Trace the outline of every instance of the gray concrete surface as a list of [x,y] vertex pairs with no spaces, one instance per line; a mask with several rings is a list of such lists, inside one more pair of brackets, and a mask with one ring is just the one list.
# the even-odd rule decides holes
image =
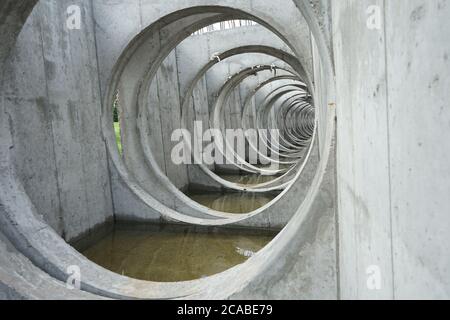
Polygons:
[[[449,3],[445,1],[376,2],[385,13],[380,30],[369,30],[366,26],[366,16],[361,14],[373,1],[341,1],[333,7],[334,50],[336,65],[338,117],[338,158],[337,165],[340,224],[340,263],[342,298],[416,299],[448,298],[450,293],[448,270],[450,263],[448,247],[450,172],[448,158],[450,149],[442,138],[448,135],[450,114],[447,107],[449,78],[448,57],[450,35],[448,31]],[[380,290],[368,290],[366,270],[373,265],[378,266],[381,273],[382,284]]]
[[[65,9],[74,1],[40,1],[31,14],[37,1],[5,0],[0,3],[0,67],[1,71],[0,136],[0,299],[99,299],[103,298],[174,299],[257,299],[446,299],[450,298],[449,267],[450,188],[449,147],[445,140],[450,130],[448,104],[450,35],[448,31],[450,8],[447,0],[356,1],[296,0],[282,2],[285,10],[280,10],[278,1],[197,0],[181,1],[75,1],[82,8],[83,29],[69,31],[64,28]],[[289,208],[286,226],[271,243],[245,263],[208,278],[181,283],[157,283],[134,280],[108,271],[90,262],[64,241],[76,239],[110,219],[127,219],[133,215],[147,221],[170,221],[220,225],[239,223],[237,218],[186,205],[171,192],[186,185],[194,171],[186,167],[172,177],[173,183],[151,167],[152,163],[164,164],[164,174],[171,175],[173,171],[166,166],[167,150],[159,144],[160,158],[154,156],[141,142],[146,116],[153,117],[151,123],[178,124],[167,115],[180,116],[173,110],[182,104],[185,91],[209,58],[207,54],[199,55],[195,68],[188,68],[180,53],[191,50],[182,46],[166,58],[200,24],[241,15],[252,18],[275,31],[303,67],[301,74],[313,95],[318,127],[311,159],[303,164],[314,168],[300,174],[296,183],[284,192],[302,197],[295,205],[279,201],[270,206],[274,211]],[[218,69],[195,85],[195,103],[203,105],[198,114],[207,117],[212,96],[222,88],[219,77],[239,69],[235,61]],[[120,156],[115,145],[111,116],[111,97],[117,83],[123,86],[125,106],[124,145],[133,155]],[[68,266],[78,265],[82,271],[81,291],[67,289]],[[374,4],[380,6],[380,29],[367,28],[367,8]],[[209,34],[189,39],[203,48],[207,47],[214,35]],[[157,140],[168,141],[163,129],[144,132]],[[239,87],[240,101],[256,84],[248,83]],[[142,101],[153,101],[161,106],[158,110],[141,108]],[[374,276],[380,280],[380,286],[373,285]],[[146,53],[145,59],[131,56]],[[277,50],[280,43],[269,43]],[[162,62],[166,70],[156,68]],[[126,88],[149,88],[134,91]],[[227,31],[217,36],[226,38]]]
[[49,224],[68,241],[81,236],[97,226],[112,219],[113,214],[110,183],[105,143],[102,138],[100,119],[101,96],[99,88],[96,58],[95,37],[93,32],[92,9],[88,2],[81,2],[84,14],[83,27],[85,31],[67,32],[64,17],[69,2],[41,1],[34,11],[19,38],[12,58],[6,67],[9,72],[9,78],[5,80],[5,92],[4,97],[6,113],[12,128],[12,136],[14,147],[14,161],[17,172],[38,211],[42,213]]

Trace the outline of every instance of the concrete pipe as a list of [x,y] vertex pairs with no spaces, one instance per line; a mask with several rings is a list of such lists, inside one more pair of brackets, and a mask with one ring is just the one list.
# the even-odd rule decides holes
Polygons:
[[[329,51],[318,21],[309,5],[301,1],[290,1],[284,5],[286,10],[276,10],[276,4],[268,1],[253,2],[197,0],[156,4],[149,1],[145,10],[160,4],[159,13],[146,16],[143,30],[131,29],[117,35],[117,45],[104,55],[97,54],[99,70],[95,98],[91,102],[93,106],[102,107],[103,113],[70,114],[70,104],[62,103],[65,82],[80,83],[76,76],[64,79],[65,69],[58,73],[59,64],[67,63],[47,55],[45,74],[54,78],[47,82],[47,93],[58,97],[54,104],[43,104],[53,108],[47,118],[52,127],[57,168],[65,168],[63,172],[56,170],[57,182],[55,192],[60,195],[61,220],[51,227],[47,221],[49,211],[43,210],[44,199],[39,199],[22,174],[24,170],[17,162],[21,145],[31,138],[38,139],[38,126],[19,132],[23,126],[18,125],[20,111],[17,107],[17,91],[10,90],[10,84],[28,85],[12,78],[14,65],[8,59],[22,27],[37,1],[7,0],[0,5],[2,17],[0,24],[0,59],[2,74],[2,96],[0,126],[1,137],[0,154],[0,258],[0,290],[2,297],[17,298],[66,298],[181,299],[186,298],[207,299],[259,297],[265,296],[275,298],[291,297],[292,290],[301,290],[303,295],[330,296],[335,289],[327,269],[336,263],[333,257],[321,261],[322,267],[307,271],[297,257],[322,255],[332,249],[334,244],[320,241],[319,233],[333,234],[334,212],[332,192],[334,184],[332,143],[334,134],[334,108],[327,103],[334,100],[333,74]],[[316,139],[307,151],[316,154],[315,161],[305,161],[297,171],[294,181],[309,180],[308,186],[294,183],[284,190],[277,201],[260,211],[237,217],[201,208],[176,195],[178,205],[168,206],[165,197],[174,190],[151,165],[150,150],[145,150],[140,139],[139,112],[144,112],[148,86],[163,60],[177,44],[196,30],[213,22],[231,18],[243,18],[255,21],[271,30],[286,43],[299,66],[308,65],[302,61],[304,46],[294,25],[302,26],[301,35],[312,33],[320,54],[317,58],[322,70],[320,76],[326,88],[318,94],[311,78],[312,71],[298,69],[298,75],[308,84],[323,121],[318,120],[318,127],[314,134],[324,137],[320,145]],[[99,130],[96,138],[104,136],[108,153],[99,138],[89,154],[103,161],[101,168],[117,180],[111,190],[109,182],[104,184],[100,192],[85,193],[91,204],[111,201],[103,212],[113,212],[121,206],[132,212],[139,207],[145,216],[203,225],[236,224],[265,216],[264,223],[271,224],[286,218],[268,211],[281,210],[292,219],[271,243],[245,263],[213,276],[193,281],[174,283],[159,283],[136,280],[108,271],[88,260],[63,240],[79,236],[97,224],[112,218],[107,214],[84,219],[75,217],[71,208],[78,202],[77,195],[66,191],[79,175],[65,163],[76,164],[75,138],[69,131],[75,127],[63,125],[79,117],[96,124]],[[110,107],[116,88],[121,85],[126,121],[124,138],[127,152],[124,161],[119,154],[112,128]],[[37,8],[47,14],[48,36],[57,36],[60,25],[50,20],[66,9],[68,1],[41,1]],[[287,141],[291,142],[311,132],[311,114],[300,107],[293,107],[294,118],[310,124],[306,127],[293,127],[299,132],[290,132]],[[106,21],[121,9],[106,11],[108,1],[78,1],[86,12],[93,12]],[[68,290],[65,284],[70,275],[70,266],[78,266],[82,272],[80,290]],[[93,78],[96,74],[82,54],[69,58],[84,67],[69,66],[75,75],[89,69]],[[83,165],[81,183],[99,182],[103,179],[88,179],[91,162],[86,153],[81,156]],[[328,286],[308,287],[304,279],[326,282]],[[75,45],[85,33],[79,33],[75,37],[61,39]],[[302,199],[286,207],[282,197]],[[82,126],[79,132],[85,131],[87,141],[95,135]],[[306,166],[312,166],[307,178],[300,174]],[[45,290],[31,290],[37,280]],[[65,105],[69,113],[55,113]],[[39,170],[39,164],[30,159],[34,170]],[[120,196],[114,197],[118,189],[127,191]],[[68,150],[63,143],[63,139],[70,142]],[[32,78],[23,80],[39,85]],[[72,48],[66,44],[61,53]],[[310,245],[316,246],[313,253],[308,249]],[[110,21],[112,26],[122,21]],[[23,270],[30,276],[20,275]]]

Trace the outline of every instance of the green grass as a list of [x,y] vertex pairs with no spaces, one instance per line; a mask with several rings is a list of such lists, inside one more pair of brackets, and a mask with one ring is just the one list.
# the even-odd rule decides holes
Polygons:
[[117,121],[116,123],[115,121],[114,126],[116,138],[116,141],[120,154],[122,154],[122,149],[121,136],[121,132],[120,125]]

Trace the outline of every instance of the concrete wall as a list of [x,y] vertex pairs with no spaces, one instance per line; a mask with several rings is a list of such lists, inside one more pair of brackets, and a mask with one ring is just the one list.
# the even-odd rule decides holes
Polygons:
[[67,30],[66,25],[66,9],[74,1],[40,1],[21,33],[9,64],[10,71],[5,96],[6,109],[13,132],[14,152],[14,161],[17,172],[35,206],[53,228],[67,240],[73,240],[98,225],[112,218],[113,213],[106,150],[101,131],[100,121],[101,99],[99,88],[94,30],[91,3],[84,1],[75,2],[82,8],[83,26],[86,30]]
[[[450,296],[449,256],[450,203],[448,197],[450,193],[450,151],[446,138],[450,133],[450,112],[448,108],[450,80],[450,69],[448,57],[450,50],[450,5],[449,1],[349,1],[333,1],[333,26],[338,102],[338,153],[337,166],[339,203],[341,296],[345,299],[379,298],[383,299],[446,298]],[[380,7],[380,30],[367,28],[367,8],[374,4]],[[372,290],[367,284],[379,270],[381,282],[379,290]]]
[[181,108],[180,104],[181,100],[179,88],[179,70],[177,60],[176,50],[171,52],[162,64],[156,76],[158,104],[149,107],[148,109],[159,108],[159,118],[151,119],[148,124],[151,128],[153,126],[161,128],[161,136],[162,140],[151,139],[154,145],[159,145],[163,147],[164,163],[162,169],[175,186],[180,189],[186,188],[189,183],[187,168],[185,165],[177,165],[173,163],[171,156],[172,149],[177,143],[171,141],[172,133],[176,130],[181,128],[181,116],[180,112]]

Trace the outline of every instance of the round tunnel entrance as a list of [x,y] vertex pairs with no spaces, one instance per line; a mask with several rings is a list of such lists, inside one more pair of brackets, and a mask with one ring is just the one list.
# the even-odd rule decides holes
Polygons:
[[[155,50],[156,57],[150,54],[148,45],[159,31],[152,30],[140,35],[141,46],[128,47],[121,55],[128,58],[124,64],[118,63],[116,82],[111,85],[109,92],[113,93],[116,138],[119,142],[119,156],[130,176],[135,177],[146,193],[168,208],[183,214],[182,220],[174,221],[217,228],[212,233],[218,233],[225,227],[246,227],[240,233],[261,233],[262,243],[266,243],[286,225],[305,195],[317,162],[308,163],[314,152],[315,112],[311,105],[312,97],[305,82],[306,71],[286,44],[283,51],[274,47],[284,42],[267,29],[253,27],[250,32],[262,32],[266,43],[277,41],[271,46],[248,43],[243,39],[232,41],[233,35],[222,32],[220,40],[227,39],[226,44],[213,44],[219,32],[206,35],[189,36],[177,42],[171,38],[165,40],[172,47]],[[202,28],[209,30],[213,25],[227,23],[221,15],[194,24],[188,19],[192,27],[180,26],[183,35],[213,21],[220,21]],[[241,241],[229,250],[248,258],[260,249],[261,245],[246,247]],[[89,251],[91,258],[96,252],[98,263],[110,265],[99,252],[106,249],[98,245]],[[207,42],[207,52],[195,61],[193,57],[202,55],[194,50],[204,46]],[[145,274],[139,277],[148,280],[161,280],[150,272]],[[184,70],[182,63],[187,55],[192,62]],[[153,221],[151,216],[141,216],[139,223]],[[187,176],[188,186],[183,185],[182,175]],[[115,252],[109,240],[106,250]],[[122,262],[112,270],[118,270],[124,267]],[[194,235],[192,244],[182,244],[189,247],[196,245]],[[147,53],[146,59],[142,59],[141,49]],[[291,127],[287,127],[286,117],[290,117]],[[133,217],[120,217],[128,223]],[[139,92],[139,97],[133,97],[132,92]],[[222,253],[215,248],[216,255],[220,257]],[[173,96],[182,91],[179,99]],[[179,39],[178,33],[174,33],[173,38]],[[298,192],[299,186],[303,187],[303,192]],[[308,175],[302,174],[306,170],[310,171]],[[192,228],[187,233],[195,234]],[[237,10],[234,17],[240,17]],[[202,9],[202,17],[207,9]],[[163,277],[179,280],[175,277]]]
[[[2,231],[19,252],[32,261],[36,268],[53,278],[65,283],[69,266],[79,266],[83,271],[81,291],[113,298],[171,298],[213,296],[211,288],[220,287],[220,295],[229,296],[241,290],[267,270],[296,243],[305,240],[297,233],[302,231],[326,169],[329,153],[326,146],[331,141],[332,121],[322,123],[322,130],[328,133],[319,159],[320,146],[317,141],[318,121],[316,107],[332,120],[333,109],[320,104],[311,76],[298,57],[301,48],[295,34],[282,27],[283,15],[271,17],[271,11],[263,4],[256,6],[252,12],[237,5],[229,7],[208,6],[208,1],[194,1],[196,5],[183,8],[169,8],[170,13],[154,19],[146,28],[127,39],[127,46],[118,57],[107,77],[111,81],[100,81],[100,91],[105,91],[101,117],[101,128],[107,145],[109,170],[121,187],[128,190],[132,202],[120,202],[122,206],[140,204],[143,210],[131,218],[141,221],[159,219],[165,221],[208,227],[235,225],[241,227],[258,227],[287,226],[261,251],[251,256],[248,261],[219,274],[198,280],[173,283],[161,283],[136,280],[110,272],[94,264],[63,242],[60,236],[37,212],[37,208],[24,191],[23,182],[13,169],[14,149],[8,147],[2,155],[6,161],[2,161],[2,183],[8,184],[8,192],[2,193],[2,220]],[[152,84],[161,80],[165,61],[181,42],[200,29],[213,24],[237,19],[252,20],[273,32],[286,44],[287,51],[265,45],[238,44],[207,57],[193,69],[190,80],[185,81],[179,107],[180,129],[185,129],[180,140],[187,148],[194,163],[200,162],[196,172],[220,189],[259,194],[276,191],[280,193],[274,200],[255,210],[240,214],[213,209],[194,201],[165,174],[152,146],[149,122],[152,118]],[[209,128],[220,132],[229,129],[254,131],[258,140],[257,146],[248,135],[244,135],[245,149],[241,155],[228,138],[213,140],[218,153],[239,160],[231,164],[235,172],[274,177],[266,181],[254,183],[241,183],[235,179],[218,175],[209,164],[202,164],[195,152],[196,141],[189,143],[187,128],[193,123],[189,113],[200,116],[202,111],[194,108],[199,86],[207,73],[234,58],[243,56],[264,57],[263,61],[244,66],[221,79],[215,97],[207,107],[210,114],[206,116]],[[240,115],[231,127],[227,127],[225,116],[230,113],[230,98],[240,86],[247,86],[248,90],[240,105]],[[118,149],[112,114],[117,91],[119,96],[122,154]],[[261,156],[260,145],[268,151],[262,158],[267,164],[251,163],[249,154],[252,149],[256,155]],[[2,130],[10,137],[14,137],[10,123],[2,121]],[[291,12],[292,18],[305,19],[292,2],[296,11]],[[289,215],[278,221],[274,215],[281,210]],[[115,218],[125,219],[130,212],[121,211]],[[279,140],[274,140],[274,133],[269,130],[280,132]],[[323,67],[327,70],[327,59],[323,58]],[[316,34],[315,41],[320,41],[320,35]],[[252,86],[250,80],[258,80]]]

